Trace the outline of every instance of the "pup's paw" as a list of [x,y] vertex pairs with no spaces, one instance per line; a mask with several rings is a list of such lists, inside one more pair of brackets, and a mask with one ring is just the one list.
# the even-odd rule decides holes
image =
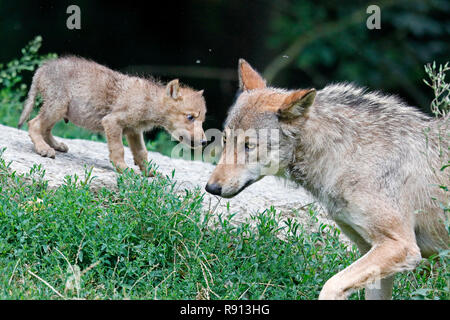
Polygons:
[[57,151],[66,153],[66,151],[67,153],[69,149],[68,147],[65,143],[59,142],[58,143],[58,144],[53,146],[53,148]]
[[128,169],[128,167],[125,163],[119,162],[116,163],[112,162],[112,163],[115,168],[117,172],[121,174],[122,173],[127,169]]
[[36,152],[40,155],[44,157],[55,158],[55,155],[56,153],[54,149],[49,147],[44,147],[40,148],[36,148]]
[[162,174],[158,171],[153,169],[149,171],[146,174],[147,177],[154,177]]
[[147,170],[147,168],[145,167],[140,167],[140,170],[143,175],[147,177],[153,177],[157,174],[156,170]]

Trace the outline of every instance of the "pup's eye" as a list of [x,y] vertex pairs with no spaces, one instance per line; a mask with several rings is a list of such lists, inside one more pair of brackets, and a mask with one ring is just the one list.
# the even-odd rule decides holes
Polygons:
[[226,143],[226,137],[224,134],[222,141],[223,139],[223,145],[227,144]]
[[188,113],[187,118],[189,121],[194,121],[195,117],[193,116],[195,115],[189,114]]

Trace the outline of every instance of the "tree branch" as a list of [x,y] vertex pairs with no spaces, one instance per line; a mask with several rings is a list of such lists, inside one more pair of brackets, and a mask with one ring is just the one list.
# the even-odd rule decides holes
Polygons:
[[[272,81],[278,74],[282,70],[292,64],[299,55],[305,46],[323,37],[327,37],[342,31],[356,23],[364,21],[367,14],[366,12],[366,8],[355,12],[352,14],[340,20],[321,24],[298,37],[289,47],[275,58],[266,68],[263,73],[264,78],[268,80],[268,82]],[[386,8],[399,2],[397,1],[391,0],[385,0],[376,4],[380,7]]]

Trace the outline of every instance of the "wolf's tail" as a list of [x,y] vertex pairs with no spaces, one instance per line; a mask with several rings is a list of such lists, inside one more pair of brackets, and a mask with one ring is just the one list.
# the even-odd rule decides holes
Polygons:
[[24,108],[21,115],[19,120],[18,127],[20,129],[24,123],[29,117],[33,109],[36,96],[38,92],[37,85],[37,77],[39,70],[40,69],[38,69],[33,77],[32,83],[26,100],[25,103]]

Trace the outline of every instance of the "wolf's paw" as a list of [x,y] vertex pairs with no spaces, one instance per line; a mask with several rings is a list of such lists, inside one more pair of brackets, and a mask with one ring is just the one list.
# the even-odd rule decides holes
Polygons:
[[44,157],[55,158],[55,155],[56,153],[54,149],[49,147],[45,148],[44,147],[42,148],[36,148],[36,152],[40,155]]
[[319,295],[319,300],[344,300],[348,297],[343,289],[341,289],[340,283],[333,277],[327,281],[323,287]]

